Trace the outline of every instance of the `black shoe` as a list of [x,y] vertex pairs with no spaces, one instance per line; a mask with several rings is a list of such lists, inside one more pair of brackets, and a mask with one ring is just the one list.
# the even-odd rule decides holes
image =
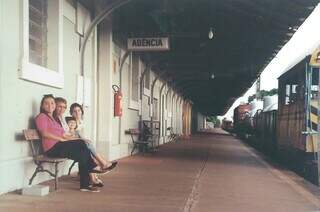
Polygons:
[[101,191],[96,187],[91,186],[87,186],[87,187],[80,188],[80,191],[85,192],[91,192],[96,193]]
[[117,161],[113,161],[111,165],[109,167],[102,169],[105,170],[109,171],[113,169],[117,166],[118,161],[117,163]]

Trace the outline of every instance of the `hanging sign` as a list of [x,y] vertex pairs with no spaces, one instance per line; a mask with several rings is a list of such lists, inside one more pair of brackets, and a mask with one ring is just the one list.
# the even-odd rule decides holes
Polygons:
[[170,49],[169,46],[169,38],[167,37],[156,37],[152,38],[128,38],[127,43],[128,50],[133,51],[166,51]]

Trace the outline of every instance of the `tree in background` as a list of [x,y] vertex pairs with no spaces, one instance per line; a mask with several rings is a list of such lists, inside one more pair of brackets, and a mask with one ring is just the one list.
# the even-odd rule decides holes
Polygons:
[[221,121],[216,117],[218,116],[208,116],[206,119],[206,121],[211,122],[215,125],[213,126],[218,126],[218,128],[221,124]]
[[257,98],[257,96],[258,95],[254,94],[248,97],[248,103],[252,102],[255,99],[259,99],[261,100],[264,98],[262,97],[268,96],[272,96],[276,94],[278,94],[278,89],[274,88],[276,89],[269,90],[271,91],[262,90],[258,93],[261,93],[259,94],[259,98]]

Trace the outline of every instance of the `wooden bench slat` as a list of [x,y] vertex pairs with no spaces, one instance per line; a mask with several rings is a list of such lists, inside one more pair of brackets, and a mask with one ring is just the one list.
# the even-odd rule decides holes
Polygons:
[[32,129],[24,129],[23,131],[25,138],[27,141],[40,140],[40,137],[37,131],[38,130]]
[[39,155],[34,158],[38,161],[51,163],[62,162],[66,161],[68,159],[66,158],[56,158],[48,157],[44,155]]
[[125,134],[136,135],[140,135],[141,134],[139,130],[137,129],[127,129],[129,130],[125,130]]
[[[51,176],[55,178],[55,190],[59,189],[58,188],[58,164],[67,160],[67,158],[54,158],[48,157],[42,154],[41,149],[41,139],[39,134],[37,130],[33,129],[24,129],[23,132],[25,139],[25,140],[29,141],[30,146],[32,151],[33,159],[36,166],[37,166],[32,176],[29,181],[29,185],[31,185],[33,181],[33,180],[39,172],[46,172],[50,174]],[[54,173],[50,170],[43,167],[42,163],[50,163],[55,164],[55,169]],[[38,148],[35,147],[35,143],[34,142],[40,143]]]
[[140,130],[138,129],[127,129],[129,130],[125,130],[125,134],[129,134],[131,137],[131,139],[134,145],[132,151],[131,150],[131,155],[132,155],[134,151],[137,147],[141,148],[140,147],[147,149],[145,148],[148,148],[148,145],[150,142],[146,140],[137,140],[140,138],[135,139],[134,136],[140,136],[141,134]]

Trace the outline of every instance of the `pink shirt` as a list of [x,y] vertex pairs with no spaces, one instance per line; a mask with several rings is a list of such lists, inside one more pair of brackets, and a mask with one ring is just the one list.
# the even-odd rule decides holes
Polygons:
[[[51,118],[47,115],[43,113],[40,113],[35,119],[36,124],[37,128],[40,132],[43,131],[45,131],[55,135],[58,136],[62,137],[64,133],[64,131],[60,124],[58,122]],[[42,137],[42,145],[45,152],[52,148],[58,141],[56,140],[45,138]]]

